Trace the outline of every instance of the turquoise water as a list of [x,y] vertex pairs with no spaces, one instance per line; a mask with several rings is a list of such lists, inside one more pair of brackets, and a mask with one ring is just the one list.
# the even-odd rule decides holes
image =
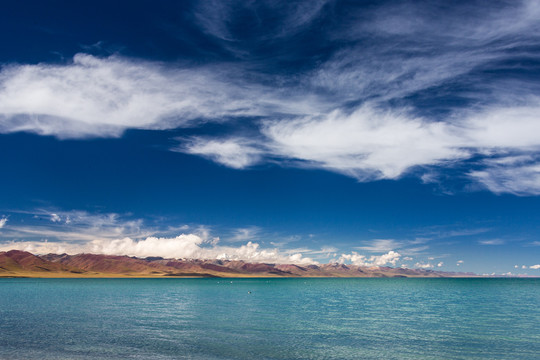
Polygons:
[[438,359],[540,359],[540,279],[0,279],[0,359]]

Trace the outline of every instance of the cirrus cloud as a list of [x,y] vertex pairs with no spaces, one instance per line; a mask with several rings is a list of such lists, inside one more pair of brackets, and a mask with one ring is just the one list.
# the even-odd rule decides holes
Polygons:
[[103,58],[81,53],[74,56],[72,62],[59,65],[41,64],[4,66],[0,73],[0,132],[6,133],[24,131],[65,138],[104,137],[118,137],[127,129],[168,129],[195,125],[209,121],[222,122],[224,118],[234,116],[259,116],[282,112],[294,114],[302,110],[304,101],[297,96],[288,96],[295,99],[284,100],[285,95],[278,95],[279,91],[254,83],[247,83],[233,77],[234,73],[243,71],[228,65],[217,67],[196,67],[130,59],[115,55]]
[[[24,131],[61,138],[118,137],[127,129],[175,129],[185,127],[199,127],[208,122],[233,124],[231,133],[206,134],[178,139],[182,143],[170,149],[201,156],[234,169],[242,169],[265,162],[335,171],[360,180],[398,179],[408,174],[418,175],[426,181],[437,181],[436,173],[458,168],[461,176],[492,192],[525,195],[540,195],[540,139],[540,87],[536,78],[537,69],[530,65],[538,60],[540,6],[534,1],[518,1],[485,8],[476,4],[441,9],[440,4],[420,5],[408,1],[405,6],[382,2],[368,9],[351,6],[346,15],[330,11],[330,1],[300,2],[284,6],[271,1],[262,3],[200,4],[195,7],[192,24],[240,61],[219,60],[202,65],[157,62],[120,56],[98,57],[87,54],[77,54],[65,64],[11,64],[2,67],[0,74],[0,133]],[[322,57],[296,50],[296,37],[315,27],[317,18],[329,24],[320,33]],[[291,54],[275,53],[262,55],[258,52],[270,42],[276,48],[286,44]],[[237,24],[244,24],[248,13],[261,21],[250,23],[251,32],[238,32]],[[512,164],[512,159],[530,157],[527,161]],[[283,66],[304,62],[306,67]],[[269,10],[274,16],[257,18]]]

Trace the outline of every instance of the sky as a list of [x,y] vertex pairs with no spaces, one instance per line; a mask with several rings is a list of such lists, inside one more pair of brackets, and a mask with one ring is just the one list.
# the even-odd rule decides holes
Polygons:
[[540,276],[540,0],[515,1],[164,1],[86,1],[5,1],[0,19],[0,251],[19,249],[37,253],[93,253],[184,258],[221,259],[300,264],[338,262],[349,264]]

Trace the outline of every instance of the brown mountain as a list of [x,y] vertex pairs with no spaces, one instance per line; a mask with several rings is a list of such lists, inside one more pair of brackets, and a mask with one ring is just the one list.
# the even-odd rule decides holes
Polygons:
[[334,264],[311,265],[303,266],[292,264],[247,263],[243,261],[206,260],[188,259],[164,259],[159,257],[141,258],[122,256],[87,254],[70,255],[64,254],[51,254],[38,256],[24,251],[13,250],[6,252],[0,252],[0,277],[168,277],[172,276],[177,277],[469,277],[477,275],[470,273],[450,273],[430,270],[383,267],[367,267],[354,265]]
[[69,267],[59,263],[55,263],[51,262],[27,252],[15,250],[12,250],[7,252],[0,252],[0,276],[1,276],[7,273],[22,273],[29,272],[38,274],[41,273],[57,273],[73,271],[80,271],[75,267]]

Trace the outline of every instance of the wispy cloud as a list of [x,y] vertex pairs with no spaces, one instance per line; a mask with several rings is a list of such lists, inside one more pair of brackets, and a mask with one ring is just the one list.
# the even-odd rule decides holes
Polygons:
[[[238,56],[244,55],[246,51],[242,49],[242,42],[254,37],[259,41],[269,41],[273,39],[293,36],[299,31],[310,25],[312,21],[318,17],[323,6],[331,1],[325,0],[316,0],[305,2],[289,2],[285,3],[273,0],[255,1],[229,1],[225,2],[212,0],[197,3],[195,17],[204,32],[218,39],[226,41],[224,45]],[[261,20],[269,13],[273,14],[272,21],[265,21]],[[245,16],[233,16],[239,13]],[[256,21],[245,21],[250,18]]]
[[0,218],[0,229],[4,227],[6,224],[8,220],[7,217],[2,216],[4,217]]
[[234,242],[242,242],[255,240],[258,236],[261,230],[260,228],[255,226],[250,226],[252,227],[234,229],[236,230],[233,231],[233,235],[229,240],[229,241]]
[[479,240],[478,243],[482,245],[502,245],[506,242],[504,240],[500,239],[489,239],[485,240]]
[[[534,160],[527,156],[528,161],[524,162],[503,162],[485,161],[486,167],[484,170],[473,171],[468,174],[486,187],[486,188],[495,193],[512,193],[518,195],[526,195],[531,194],[536,195],[540,195],[540,164],[535,158]],[[520,159],[525,158],[521,155]]]
[[413,247],[405,248],[400,250],[403,254],[415,256],[416,255],[424,254],[429,250],[429,246],[425,245],[423,246]]
[[368,245],[356,247],[354,248],[357,249],[372,252],[385,252],[401,248],[403,245],[403,243],[392,239],[376,239],[369,242]]
[[[205,2],[196,5],[193,16],[200,31],[231,54],[236,61],[220,60],[200,66],[184,63],[158,63],[113,55],[106,58],[77,53],[72,61],[64,64],[9,65],[2,67],[0,75],[0,133],[23,131],[63,138],[118,137],[127,129],[168,129],[200,126],[208,122],[225,122],[242,118],[231,133],[180,138],[171,149],[201,156],[231,168],[244,169],[259,163],[270,161],[292,166],[320,168],[341,173],[359,180],[397,179],[408,174],[418,175],[427,181],[439,181],[436,174],[450,167],[461,171],[461,176],[492,192],[525,195],[540,195],[540,121],[540,86],[535,78],[515,75],[516,71],[535,72],[526,64],[538,60],[540,5],[532,0],[485,7],[474,4],[461,4],[451,8],[437,2],[420,6],[413,1],[402,5],[382,2],[367,9],[353,6],[337,22],[330,1],[282,3],[272,1],[258,2]],[[296,35],[318,30],[325,54],[311,61],[313,54],[294,52]],[[261,56],[256,52],[270,44],[275,48],[287,45],[290,53]],[[300,69],[294,67],[275,70],[278,62],[307,64]],[[327,21],[323,32],[318,28],[317,21]]]
[[230,65],[222,65],[218,67],[194,67],[128,59],[116,55],[101,58],[86,54],[76,54],[71,63],[60,65],[37,64],[33,65],[12,65],[3,67],[0,74],[0,132],[26,131],[44,135],[52,135],[62,138],[79,138],[92,136],[107,137],[120,136],[125,129],[133,128],[154,129],[166,129],[196,125],[209,121],[222,122],[227,116],[261,116],[281,112],[294,114],[302,110],[303,100],[293,95],[298,101],[294,107],[294,101],[279,94],[279,90],[233,78],[235,74],[244,72]]
[[[426,253],[431,247],[426,243],[433,239],[415,239],[411,240],[405,239],[398,240],[392,239],[372,239],[374,240],[364,241],[364,246],[355,246],[353,249],[375,253],[382,253],[392,251],[399,251],[400,254],[411,256],[417,256]],[[413,259],[408,257],[403,260],[411,259]]]
[[[350,18],[329,38],[349,41],[352,45],[338,50],[323,64],[302,77],[302,93],[316,92],[336,105],[329,111],[311,111],[297,118],[271,119],[262,122],[261,133],[267,137],[263,151],[269,156],[299,161],[295,165],[323,168],[343,173],[363,181],[398,178],[415,169],[435,165],[442,167],[478,157],[483,159],[475,163],[475,170],[462,174],[495,192],[509,192],[519,195],[538,194],[536,159],[526,168],[507,167],[507,172],[493,166],[490,160],[493,156],[503,159],[510,153],[539,153],[540,143],[535,135],[539,131],[537,117],[540,107],[538,96],[540,89],[531,79],[494,76],[479,82],[485,69],[496,69],[504,63],[512,63],[523,57],[538,57],[529,50],[531,45],[540,43],[540,39],[534,35],[539,26],[535,18],[540,10],[535,1],[521,1],[502,7],[481,8],[471,5],[444,9],[446,16],[440,17],[441,4],[382,5],[369,10],[367,16],[362,16],[351,9]],[[442,105],[441,98],[463,99],[469,106]],[[426,99],[423,110],[413,102],[402,100],[414,96]],[[466,86],[470,91],[451,92],[455,86]],[[448,114],[434,116],[428,110],[436,105],[438,113]],[[407,104],[399,107],[391,106],[391,102]],[[524,176],[508,176],[515,170]]]
[[31,216],[34,220],[33,222],[15,223],[3,232],[3,237],[9,239],[48,238],[52,240],[63,240],[72,242],[83,241],[111,239],[123,237],[127,237],[140,238],[154,234],[157,230],[150,227],[144,227],[142,219],[131,219],[123,215],[114,213],[91,213],[84,211],[77,210],[71,211],[55,211],[54,213],[49,210],[43,209],[27,212],[26,215]]
[[433,226],[425,229],[421,229],[419,233],[422,237],[416,238],[419,244],[434,240],[435,239],[444,239],[456,237],[468,237],[485,233],[492,231],[492,229],[487,227],[469,228],[464,228],[460,225],[446,225],[442,226]]
[[216,162],[232,168],[241,169],[248,167],[259,162],[263,151],[259,148],[253,142],[246,139],[237,138],[214,140],[210,140],[199,137],[193,137],[183,143],[182,146],[171,149],[174,151],[185,152],[191,154],[200,155]]

